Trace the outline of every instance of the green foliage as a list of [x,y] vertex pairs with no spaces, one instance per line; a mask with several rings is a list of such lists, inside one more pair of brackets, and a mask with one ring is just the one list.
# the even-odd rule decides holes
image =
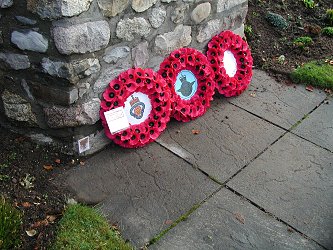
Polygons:
[[70,250],[74,249],[87,250],[93,249],[108,250],[129,250],[133,248],[122,239],[117,232],[111,229],[105,219],[93,209],[83,205],[75,204],[76,205],[71,205],[67,208],[63,217],[60,222],[56,239],[53,249],[57,250],[62,249]]
[[306,8],[310,8],[311,9],[315,7],[316,5],[314,1],[315,0],[303,0],[303,2]]
[[324,29],[323,27],[322,34],[323,34],[330,37],[333,37],[333,27],[325,27]]
[[245,25],[244,30],[244,34],[245,32],[246,37],[250,37],[253,36],[254,33],[253,32],[252,26],[250,25]]
[[287,29],[289,25],[286,19],[281,16],[281,15],[270,12],[268,12],[266,16],[267,21],[272,25],[276,27],[281,30]]
[[331,25],[333,25],[333,9],[328,9],[326,12],[326,18],[327,22]]
[[297,47],[304,49],[304,48],[309,46],[313,44],[313,39],[310,37],[307,36],[303,37],[299,37],[295,39],[294,38],[293,44]]
[[318,61],[314,61],[306,64],[298,68],[293,72],[291,73],[291,77],[294,82],[296,83],[309,85],[316,86],[324,88],[328,88],[333,89],[333,66],[332,66],[326,62]]
[[22,220],[21,213],[9,204],[8,204],[4,198],[5,197],[0,197],[0,249],[13,249],[17,247],[21,244],[20,237],[20,226],[21,228]]

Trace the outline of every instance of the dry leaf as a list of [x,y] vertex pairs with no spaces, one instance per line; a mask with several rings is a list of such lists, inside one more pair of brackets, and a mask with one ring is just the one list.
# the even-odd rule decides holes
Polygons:
[[24,202],[20,205],[22,205],[22,207],[26,208],[31,207],[31,203],[27,202]]
[[85,162],[84,161],[80,161],[80,165],[83,166],[85,165]]
[[244,224],[245,222],[245,220],[242,214],[238,213],[235,213],[234,215],[237,220],[241,223]]
[[287,231],[288,229],[288,232],[293,233],[294,231],[292,228],[288,227]]
[[192,130],[192,133],[196,135],[199,134],[200,134],[200,130],[194,130],[196,129]]
[[47,221],[51,223],[55,221],[56,220],[56,216],[52,215],[47,215],[46,218]]
[[166,220],[165,223],[166,225],[170,225],[174,222],[171,220]]
[[51,165],[44,165],[43,167],[46,171],[50,171],[53,170],[53,166]]
[[310,85],[309,85],[307,86],[306,87],[307,92],[308,91],[313,92],[314,88]]
[[27,235],[30,237],[32,237],[36,235],[37,233],[37,231],[33,229],[31,230],[26,230]]
[[333,66],[333,61],[332,59],[329,63],[329,64]]
[[56,159],[55,162],[55,163],[60,164],[61,162],[61,160],[60,159]]
[[251,97],[256,97],[256,93],[254,92],[253,92],[249,94]]

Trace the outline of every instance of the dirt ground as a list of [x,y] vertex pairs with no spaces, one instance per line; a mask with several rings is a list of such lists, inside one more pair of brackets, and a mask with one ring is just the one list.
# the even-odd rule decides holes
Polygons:
[[[26,138],[8,131],[0,126],[0,192],[7,197],[13,205],[23,212],[22,240],[23,242],[22,249],[47,249],[54,238],[56,225],[62,215],[63,209],[70,194],[61,187],[55,186],[52,181],[58,175],[77,164],[83,164],[83,160],[60,154],[57,150],[44,146],[36,145]],[[302,0],[274,0],[270,1],[258,0],[250,0],[247,21],[246,25],[251,27],[253,32],[248,38],[254,59],[255,67],[267,70],[271,74],[282,81],[288,82],[288,74],[298,65],[314,59],[325,59],[333,57],[333,39],[320,35],[320,29],[326,26],[324,16],[327,8],[333,8],[333,0],[316,1],[319,5],[312,9],[305,8]],[[289,27],[282,31],[273,27],[266,21],[265,16],[268,11],[277,13],[288,19]],[[303,49],[293,46],[293,40],[300,36],[311,36],[315,42],[311,45]],[[277,60],[281,55],[285,57],[285,61]],[[26,231],[31,234],[37,233],[29,237]]]

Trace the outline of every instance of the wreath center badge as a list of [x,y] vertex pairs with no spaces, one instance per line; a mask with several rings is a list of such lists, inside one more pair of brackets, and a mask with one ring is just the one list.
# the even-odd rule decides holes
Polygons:
[[197,78],[195,76],[190,70],[183,70],[179,73],[178,73],[176,81],[175,86],[176,93],[180,96],[181,99],[185,100],[189,100],[193,97],[197,90],[198,86]]
[[149,98],[146,94],[139,92],[135,92],[130,97],[129,96],[125,102],[125,108],[124,106],[125,113],[129,122],[131,125],[135,125],[139,124],[148,118],[149,115],[152,109],[152,106]]

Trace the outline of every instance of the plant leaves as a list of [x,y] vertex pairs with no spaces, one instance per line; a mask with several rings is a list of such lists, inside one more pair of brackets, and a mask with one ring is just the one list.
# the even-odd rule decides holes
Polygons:
[[237,220],[242,224],[246,223],[245,222],[245,220],[242,214],[238,213],[235,213],[234,215]]
[[52,171],[53,170],[53,166],[51,165],[44,165],[43,168],[47,171]]
[[34,229],[30,229],[32,230],[26,230],[26,234],[30,237],[32,237],[36,235],[37,233],[38,232]]

